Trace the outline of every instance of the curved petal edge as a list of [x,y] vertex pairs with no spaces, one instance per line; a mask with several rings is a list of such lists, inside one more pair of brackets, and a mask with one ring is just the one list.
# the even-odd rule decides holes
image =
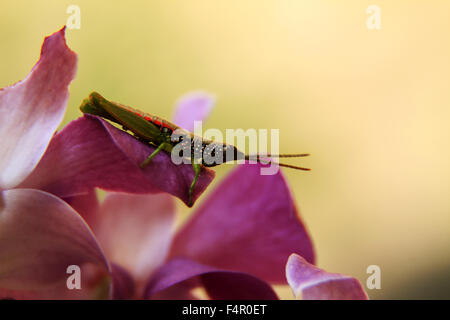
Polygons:
[[[271,300],[278,299],[276,294],[270,286],[265,282],[251,275],[234,271],[223,270],[205,265],[186,258],[175,258],[167,263],[155,273],[148,283],[143,297],[150,298],[155,295],[173,287],[185,291],[174,293],[178,296],[188,296],[188,290],[196,284],[202,285],[211,298],[225,300],[257,300]],[[194,281],[192,286],[179,286],[185,282],[191,281],[197,279],[199,282]],[[165,298],[171,298],[166,295]]]
[[109,264],[104,255],[91,230],[80,216],[67,203],[52,195],[38,190],[26,189],[13,189],[0,192],[0,288],[15,290],[45,290],[61,283],[67,291],[66,283],[70,278],[71,274],[75,274],[79,268],[86,264],[94,265],[105,274],[110,272]]
[[357,279],[352,277],[336,273],[329,273],[309,263],[303,258],[296,254],[292,254],[289,258],[286,265],[286,275],[288,283],[297,299],[312,300],[367,300],[368,296]]

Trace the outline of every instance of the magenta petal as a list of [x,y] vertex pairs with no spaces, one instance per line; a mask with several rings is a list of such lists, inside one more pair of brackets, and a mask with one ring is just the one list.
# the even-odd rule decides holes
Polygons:
[[260,165],[251,165],[245,164],[235,169],[205,201],[192,218],[177,235],[173,244],[171,256],[184,256],[208,265],[223,269],[246,272],[272,283],[284,283],[285,279],[284,271],[286,259],[293,252],[300,252],[309,262],[314,262],[314,253],[311,241],[305,228],[298,216],[292,197],[284,178],[280,173],[269,176],[260,175]]
[[109,193],[101,205],[93,229],[109,260],[119,264],[128,270],[137,281],[147,280],[151,272],[160,267],[166,259],[172,239],[173,232],[175,225],[175,205],[172,197],[166,194],[152,195],[138,195],[115,193]]
[[34,168],[42,156],[53,134],[63,118],[68,97],[68,85],[75,76],[77,60],[76,54],[66,46],[63,28],[58,32],[46,38],[42,47],[40,59],[25,80],[0,90],[0,136],[4,137],[0,144],[0,188],[11,188],[20,183]]
[[277,300],[278,298],[276,294],[270,286],[265,282],[257,278],[244,273],[234,272],[216,272],[212,273],[207,273],[201,276],[203,284],[210,298],[214,300],[231,300],[235,299],[242,300],[252,300],[256,299],[261,300]]
[[173,122],[177,125],[189,131],[194,132],[194,121],[201,121],[205,120],[211,111],[214,105],[215,101],[214,97],[206,93],[202,92],[192,92],[181,97],[177,103],[175,113],[173,118]]
[[24,291],[16,290],[12,290],[0,288],[0,300],[35,300],[40,299],[40,295],[33,292]]
[[24,189],[12,189],[0,193],[0,288],[16,290],[40,290],[64,281],[68,278],[67,270],[68,266],[73,265],[81,266],[86,263],[90,263],[108,273],[109,267],[101,249],[89,228],[80,216],[66,203],[53,195],[38,190]]
[[286,274],[287,280],[294,294],[297,298],[301,298],[305,300],[362,300],[367,299],[367,295],[358,280],[352,277],[334,273],[329,273],[315,266],[310,264],[300,256],[296,254],[292,254],[289,258],[286,267]]
[[178,258],[170,261],[166,264],[154,274],[145,291],[145,297],[150,298],[154,295],[172,287],[178,285],[195,277],[199,277],[208,293],[214,298],[223,299],[278,299],[272,288],[266,282],[247,274],[219,269],[204,265],[188,259]]
[[[160,152],[144,170],[138,165],[148,157],[155,147],[142,143],[124,131],[118,129],[101,119],[93,116],[85,116],[70,123],[52,139],[47,151],[32,174],[22,183],[21,187],[36,188],[52,193],[64,198],[88,192],[96,187],[111,191],[134,193],[155,193],[166,192],[175,196],[188,203],[188,190],[194,176],[192,166],[187,164],[175,165],[171,160],[170,153]],[[214,176],[214,171],[207,169],[203,169],[194,193],[194,199],[198,198],[212,180]]]
[[92,228],[98,217],[99,203],[97,197],[96,191],[93,189],[87,192],[88,193],[70,197],[64,198],[62,199],[65,201],[74,209],[75,209],[82,218],[86,221],[88,225]]

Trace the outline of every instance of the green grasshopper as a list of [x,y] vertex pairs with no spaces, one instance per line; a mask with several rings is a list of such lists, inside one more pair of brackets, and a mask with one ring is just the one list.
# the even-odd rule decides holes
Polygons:
[[[230,161],[243,160],[252,160],[266,164],[270,164],[271,160],[264,159],[258,155],[246,155],[234,146],[226,143],[222,143],[204,139],[161,118],[115,102],[109,101],[96,92],[92,92],[81,104],[80,109],[83,113],[98,116],[113,122],[122,126],[122,129],[131,131],[138,139],[144,143],[153,145],[157,148],[139,165],[143,168],[150,164],[152,160],[157,154],[163,150],[169,153],[180,150],[189,152],[183,152],[183,156],[189,158],[195,174],[189,189],[189,197],[188,206],[191,207],[193,203],[193,192],[197,183],[202,166],[211,167]],[[275,155],[278,157],[302,157],[310,155],[308,154],[286,154],[282,155]],[[309,170],[311,169],[279,163],[275,163],[281,166],[301,170]],[[269,154],[263,156],[266,157],[274,156]]]

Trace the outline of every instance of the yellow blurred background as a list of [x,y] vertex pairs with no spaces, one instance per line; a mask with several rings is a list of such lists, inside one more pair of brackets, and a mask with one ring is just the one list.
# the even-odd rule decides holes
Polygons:
[[[71,95],[63,125],[80,116],[78,105],[93,89],[109,98],[170,119],[176,99],[188,91],[202,89],[217,95],[217,105],[205,126],[212,128],[280,128],[281,152],[309,152],[313,156],[296,163],[314,168],[311,173],[284,170],[316,248],[319,266],[327,270],[356,276],[365,287],[367,277],[366,268],[374,264],[381,267],[381,290],[366,290],[372,299],[450,298],[450,146],[450,1],[371,1],[230,0],[76,1],[34,1],[2,0],[0,4],[0,88],[24,78],[36,61],[43,38],[62,27],[69,16],[65,10],[73,3],[81,8],[81,28],[67,31],[68,45],[79,54],[78,74],[70,89]],[[381,30],[371,30],[366,27],[367,6],[377,4],[381,10]],[[208,192],[231,170],[231,165],[216,169],[218,177]],[[293,297],[288,289],[280,287],[278,291],[285,298]],[[187,216],[190,210],[178,202],[180,210]]]

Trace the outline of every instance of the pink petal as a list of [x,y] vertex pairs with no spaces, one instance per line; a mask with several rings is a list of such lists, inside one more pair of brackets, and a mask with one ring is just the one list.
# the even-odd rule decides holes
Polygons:
[[46,38],[42,47],[40,59],[25,80],[14,85],[0,90],[0,136],[5,137],[0,144],[0,188],[10,188],[19,184],[33,169],[39,161],[48,145],[51,138],[63,118],[68,97],[68,86],[75,76],[77,60],[76,54],[69,49],[65,42],[65,27],[58,32]]
[[254,165],[244,164],[235,169],[205,201],[192,218],[177,235],[172,246],[171,257],[184,256],[208,265],[223,269],[239,271],[251,274],[272,283],[284,283],[285,279],[284,270],[286,258],[293,252],[300,252],[309,262],[314,262],[314,253],[311,241],[306,230],[297,213],[291,194],[283,176],[279,173],[275,175],[260,175],[260,165]]
[[[171,160],[170,154],[161,151],[144,170],[138,166],[155,148],[139,141],[129,134],[116,128],[100,118],[87,115],[70,123],[52,139],[47,151],[32,174],[22,183],[21,187],[41,189],[64,198],[88,192],[96,187],[111,191],[134,193],[156,193],[165,192],[176,196],[188,204],[188,190],[194,176],[193,168],[190,164],[175,165]],[[193,193],[196,200],[214,178],[214,171],[204,168],[201,173],[199,181]]]
[[93,264],[105,273],[109,270],[108,264],[95,238],[87,225],[75,211],[63,201],[54,196],[38,190],[24,189],[12,189],[0,193],[0,288],[16,290],[42,290],[65,282],[68,278],[67,269],[71,264],[81,266],[87,263]]
[[[145,297],[150,298],[154,295],[165,291],[173,286],[178,286],[184,282],[192,280],[196,277],[199,278],[212,298],[223,299],[227,300],[232,299],[242,300],[255,299],[261,300],[266,299],[277,299],[276,294],[268,284],[261,280],[250,275],[242,273],[223,270],[201,264],[191,260],[178,258],[170,261],[156,272],[148,284],[145,295]],[[186,292],[182,292],[182,297],[186,296]]]
[[352,277],[334,273],[329,273],[315,266],[310,264],[303,258],[296,254],[292,254],[289,258],[286,267],[286,274],[287,280],[292,289],[294,294],[297,298],[301,298],[305,300],[363,300],[367,299],[367,295],[358,280]]
[[150,274],[163,263],[166,258],[172,238],[175,220],[175,207],[173,199],[168,195],[163,194],[157,195],[137,195],[112,193],[107,196],[100,208],[94,230],[109,260],[119,264],[131,273],[137,282],[147,280]]
[[189,131],[194,132],[194,121],[202,121],[206,119],[211,111],[214,105],[215,101],[214,97],[206,93],[202,92],[192,92],[181,97],[177,103],[175,113],[173,118],[173,122],[177,125]]

